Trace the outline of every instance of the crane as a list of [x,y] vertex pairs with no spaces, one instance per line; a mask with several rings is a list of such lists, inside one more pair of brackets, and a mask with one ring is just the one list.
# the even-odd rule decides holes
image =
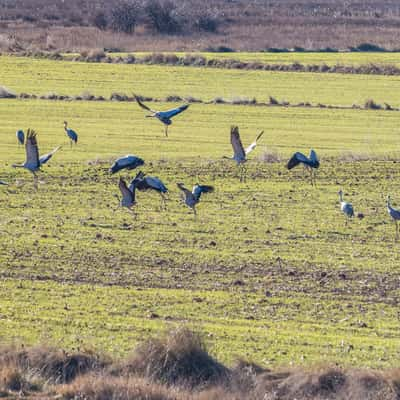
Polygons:
[[36,132],[32,129],[28,129],[26,139],[25,145],[26,155],[26,161],[22,164],[13,164],[12,167],[17,168],[24,168],[29,170],[34,176],[34,187],[37,188],[37,176],[36,172],[39,171],[41,166],[49,161],[52,157],[62,146],[57,147],[49,153],[39,157],[39,151],[37,141]]
[[119,183],[119,188],[122,195],[122,196],[121,200],[116,194],[116,196],[120,202],[120,206],[122,207],[126,207],[133,215],[134,213],[132,207],[136,204],[135,195],[135,188],[133,185],[132,189],[128,188],[126,181],[121,177],[120,176]]
[[315,170],[319,168],[320,162],[315,151],[312,149],[309,157],[305,156],[303,153],[297,152],[291,157],[287,164],[287,169],[290,170],[300,164],[302,164],[310,173],[311,186],[315,184]]
[[354,210],[352,204],[344,201],[343,198],[343,191],[341,190],[337,193],[339,194],[340,204],[341,211],[347,216],[346,224],[347,226],[347,223],[348,219],[354,217]]
[[214,187],[212,186],[204,185],[200,185],[197,183],[194,185],[192,191],[191,191],[186,188],[185,188],[183,183],[177,183],[178,188],[183,192],[183,199],[186,205],[193,210],[194,216],[195,220],[196,219],[197,213],[195,207],[197,203],[198,205],[202,193],[210,193],[214,191]]
[[245,149],[244,148],[240,137],[239,130],[238,126],[232,126],[230,135],[231,139],[231,143],[234,153],[232,157],[228,157],[224,156],[223,158],[228,159],[232,159],[236,162],[240,169],[240,181],[245,180],[246,169],[244,164],[247,160],[246,156],[257,147],[257,142],[263,135],[264,131],[261,131],[257,136],[255,140]]
[[17,131],[16,132],[16,136],[19,144],[22,145],[24,144],[25,139],[25,135],[23,130],[19,130]]
[[71,148],[73,143],[77,144],[78,138],[78,137],[77,133],[73,130],[69,128],[68,127],[68,122],[66,121],[64,121],[64,129],[68,137],[70,138],[70,142]]
[[131,191],[134,187],[141,191],[153,190],[159,193],[161,197],[161,203],[164,208],[166,208],[166,202],[165,195],[168,191],[167,187],[164,184],[158,177],[147,176],[141,171],[139,171],[135,178],[131,182],[129,188]]
[[387,210],[390,216],[393,220],[395,222],[396,228],[396,239],[400,238],[399,237],[399,229],[398,222],[400,219],[400,210],[397,210],[392,207],[390,201],[390,197],[388,194],[387,199]]
[[131,170],[143,165],[144,165],[144,160],[134,155],[126,155],[126,156],[118,158],[113,164],[110,168],[109,171],[112,175],[113,174],[121,170],[127,168],[125,169]]
[[140,107],[147,111],[148,111],[152,114],[146,115],[146,117],[154,117],[160,120],[165,126],[165,136],[168,137],[168,126],[172,124],[172,122],[171,118],[181,113],[186,110],[189,106],[189,104],[184,104],[178,107],[165,111],[159,111],[153,110],[146,105],[141,102],[140,98],[136,95],[134,95],[135,99]]

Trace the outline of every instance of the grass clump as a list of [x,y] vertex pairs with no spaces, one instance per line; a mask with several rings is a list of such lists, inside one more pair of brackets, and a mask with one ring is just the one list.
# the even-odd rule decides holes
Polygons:
[[132,356],[122,367],[122,371],[129,374],[134,374],[146,377],[153,381],[161,382],[168,385],[178,385],[191,388],[210,385],[222,382],[226,380],[228,376],[228,369],[212,357],[207,351],[203,340],[199,334],[193,332],[186,328],[179,328],[162,337],[151,339],[138,346]]

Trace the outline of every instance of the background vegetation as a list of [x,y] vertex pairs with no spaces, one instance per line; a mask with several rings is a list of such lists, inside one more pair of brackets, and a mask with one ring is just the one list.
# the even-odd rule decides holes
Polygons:
[[18,0],[14,1],[0,0],[0,31],[3,35],[1,42],[4,49],[9,35],[16,35],[19,45],[25,48],[35,48],[79,50],[85,48],[117,48],[128,51],[137,50],[155,51],[166,50],[200,50],[223,47],[238,50],[258,51],[270,48],[297,48],[318,49],[330,47],[343,49],[356,46],[366,42],[389,49],[398,49],[400,12],[396,0],[377,1],[373,0],[362,1],[322,0],[317,3],[304,0],[273,0],[266,2],[254,0],[249,1],[207,0],[200,3],[194,0],[177,1],[173,0],[86,0],[80,1]]

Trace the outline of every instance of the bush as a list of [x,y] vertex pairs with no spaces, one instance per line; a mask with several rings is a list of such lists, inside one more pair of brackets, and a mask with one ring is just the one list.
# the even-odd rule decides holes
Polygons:
[[117,32],[133,33],[136,25],[139,13],[139,5],[135,2],[124,2],[117,5],[112,9],[111,14],[111,29]]
[[175,4],[169,1],[163,3],[159,0],[149,0],[145,8],[145,12],[151,26],[156,32],[161,33],[172,34],[180,32],[182,28],[182,24],[179,22]]
[[208,13],[204,13],[206,14],[202,14],[197,17],[194,24],[195,28],[201,31],[216,33],[218,29],[220,21],[219,20],[215,15],[212,15]]
[[94,17],[92,22],[94,26],[101,30],[105,30],[106,29],[108,25],[108,21],[106,16],[104,12],[98,12]]
[[234,52],[236,51],[232,48],[222,45],[215,47],[208,47],[204,50],[208,52],[223,53],[227,53]]
[[15,98],[18,96],[15,93],[3,86],[0,86],[0,98]]
[[366,109],[378,110],[382,108],[379,104],[377,104],[373,99],[369,99],[365,102],[364,107]]
[[356,47],[352,47],[351,46],[350,51],[353,51],[358,52],[356,51],[363,52],[382,52],[386,51],[385,49],[377,45],[369,43],[362,43]]

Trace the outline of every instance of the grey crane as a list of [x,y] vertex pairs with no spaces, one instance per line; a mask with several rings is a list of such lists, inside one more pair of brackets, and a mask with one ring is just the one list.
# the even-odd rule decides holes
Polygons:
[[64,129],[66,133],[70,140],[70,142],[71,148],[73,143],[77,144],[78,138],[78,137],[77,133],[73,130],[69,128],[68,127],[68,122],[66,121],[64,121]]
[[161,197],[161,203],[162,207],[166,208],[166,202],[165,195],[168,191],[168,189],[161,180],[157,177],[147,176],[141,171],[139,171],[135,178],[131,182],[129,188],[132,191],[134,187],[140,191],[144,191],[151,190],[155,191],[159,193]]
[[144,165],[144,160],[136,156],[132,155],[126,155],[126,156],[118,158],[113,164],[110,168],[109,171],[112,175],[113,174],[121,170],[127,168],[125,169],[131,170],[143,165]]
[[309,157],[305,156],[303,153],[297,152],[291,157],[287,164],[287,169],[290,170],[300,164],[304,164],[303,165],[307,171],[308,170],[310,174],[311,185],[315,185],[315,170],[319,168],[320,162],[315,151],[312,149]]
[[346,223],[347,224],[348,219],[353,218],[354,216],[354,210],[352,204],[347,202],[343,200],[343,191],[341,190],[337,193],[339,194],[340,206],[341,211],[347,216]]
[[28,129],[26,137],[25,145],[26,155],[26,161],[22,164],[13,164],[12,167],[17,168],[24,168],[30,171],[34,176],[34,187],[37,188],[37,173],[42,165],[48,162],[51,158],[61,147],[60,145],[51,151],[51,152],[39,157],[39,150],[37,142],[36,132],[32,129]]
[[171,118],[181,113],[186,110],[189,106],[189,104],[184,104],[178,107],[165,111],[159,111],[153,110],[143,103],[141,102],[140,98],[136,95],[134,95],[135,99],[140,107],[145,110],[149,111],[151,114],[145,116],[148,117],[154,117],[160,120],[165,126],[165,136],[168,137],[168,126],[172,124],[172,122]]
[[204,193],[210,193],[214,191],[214,187],[212,186],[204,185],[200,185],[196,183],[193,187],[192,191],[191,191],[186,188],[185,188],[183,183],[177,183],[178,188],[183,192],[184,197],[183,199],[186,205],[193,210],[194,216],[196,219],[197,214],[195,206],[197,205],[200,200],[201,194]]
[[400,219],[400,210],[397,210],[392,207],[390,201],[390,197],[388,194],[387,199],[387,210],[390,216],[393,220],[395,222],[396,228],[396,239],[400,238],[399,237],[399,229],[398,222]]
[[129,211],[134,215],[135,215],[132,209],[132,207],[136,204],[135,195],[135,189],[136,189],[133,185],[132,189],[128,188],[126,181],[121,177],[120,176],[119,183],[119,188],[122,196],[121,200],[116,194],[116,196],[120,202],[120,206],[128,208]]
[[261,131],[257,136],[255,140],[245,149],[244,148],[240,137],[239,130],[238,126],[232,126],[231,129],[230,135],[232,148],[234,153],[232,157],[228,157],[224,156],[223,158],[228,159],[232,159],[236,162],[240,169],[240,180],[241,182],[245,180],[246,170],[245,165],[244,165],[247,160],[247,155],[256,148],[257,142],[263,135],[264,131]]

